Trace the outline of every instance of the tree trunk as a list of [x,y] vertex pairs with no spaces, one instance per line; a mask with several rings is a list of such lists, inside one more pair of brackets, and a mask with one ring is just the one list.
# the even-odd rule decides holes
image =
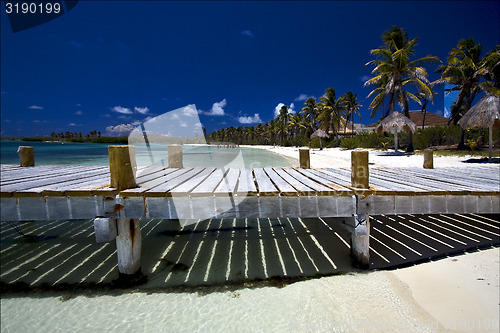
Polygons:
[[413,137],[413,133],[414,132],[410,131],[408,136],[408,140],[407,153],[412,153],[414,152]]
[[459,150],[465,150],[465,130],[462,128],[460,128],[460,137],[459,142],[457,148]]

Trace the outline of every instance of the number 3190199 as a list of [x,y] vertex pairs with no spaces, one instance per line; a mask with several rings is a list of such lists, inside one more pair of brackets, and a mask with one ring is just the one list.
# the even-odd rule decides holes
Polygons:
[[53,3],[49,2],[44,3],[24,2],[15,2],[17,3],[5,2],[6,9],[6,13],[9,14],[13,13],[16,14],[59,14],[61,11],[61,4],[56,2]]

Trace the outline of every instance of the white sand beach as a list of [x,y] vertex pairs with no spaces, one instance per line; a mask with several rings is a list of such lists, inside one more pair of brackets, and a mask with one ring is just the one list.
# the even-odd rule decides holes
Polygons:
[[202,295],[195,293],[159,293],[147,294],[138,292],[116,296],[81,296],[65,301],[57,297],[30,298],[29,297],[1,299],[1,332],[67,332],[113,331],[128,332],[493,332],[499,332],[499,248],[478,251],[394,271],[383,271],[327,277],[294,283],[281,288],[269,287],[222,292],[215,292]]
[[[105,295],[91,297],[80,296],[64,301],[58,296],[5,298],[1,299],[1,332],[67,332],[111,331],[130,332],[493,332],[499,332],[500,304],[500,247],[463,254],[392,271],[374,271],[327,277],[292,283],[281,288],[268,286],[257,288],[210,292],[202,295],[194,292],[154,293],[134,292],[117,296]],[[314,167],[350,167],[350,152],[338,149],[313,150],[310,163]],[[422,166],[424,156],[385,156],[383,152],[370,151],[370,164],[377,166]],[[448,166],[473,167],[469,164],[460,162],[471,157],[435,157],[434,164],[436,168]],[[264,147],[274,152],[293,158],[298,158],[298,148]]]
[[[423,167],[424,156],[419,154],[409,155],[405,155],[400,151],[400,155],[394,155],[394,150],[383,151],[372,149],[359,149],[369,151],[369,164],[375,167],[381,167],[385,166],[392,167]],[[351,154],[352,150],[348,150],[339,148],[325,148],[323,149],[311,149],[310,154],[310,159],[311,167],[317,168],[330,167],[334,168],[339,167],[351,168]],[[471,167],[471,163],[462,163],[474,157],[469,155],[461,156],[438,156],[434,154],[434,168],[445,167]],[[263,146],[252,146],[250,147],[265,149],[290,158],[298,160],[299,152],[299,147]],[[499,167],[498,164],[491,167]]]

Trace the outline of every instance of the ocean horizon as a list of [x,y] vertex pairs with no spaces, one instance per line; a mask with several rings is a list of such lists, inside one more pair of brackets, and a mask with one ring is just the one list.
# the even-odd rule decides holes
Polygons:
[[[35,150],[35,165],[73,165],[96,166],[109,166],[108,146],[112,144],[92,143],[50,142],[13,141],[1,140],[0,145],[0,164],[19,164],[19,158],[17,152],[18,146],[33,146]],[[183,167],[222,167],[226,166],[242,168],[275,167],[284,167],[293,166],[297,163],[292,159],[263,149],[247,147],[223,148],[216,145],[183,145]],[[151,144],[149,148],[136,146],[136,157],[138,166],[147,166],[151,165],[162,166],[168,165],[168,161],[166,145]]]

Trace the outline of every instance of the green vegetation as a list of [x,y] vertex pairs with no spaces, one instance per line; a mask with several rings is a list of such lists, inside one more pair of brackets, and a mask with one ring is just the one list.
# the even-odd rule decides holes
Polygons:
[[[476,44],[473,39],[462,40],[451,50],[446,64],[439,65],[436,72],[441,73],[441,79],[430,83],[424,63],[441,62],[437,57],[430,55],[417,59],[413,59],[418,38],[410,39],[404,29],[395,26],[382,34],[383,46],[370,51],[376,58],[366,64],[374,66],[373,75],[365,84],[376,86],[367,97],[374,96],[369,106],[372,118],[381,110],[383,118],[396,111],[396,101],[407,118],[409,114],[409,103],[410,99],[416,102],[424,114],[424,126],[427,102],[433,102],[435,93],[434,86],[445,82],[452,85],[447,91],[459,91],[458,97],[452,107],[452,125],[428,127],[412,132],[399,134],[399,144],[411,152],[417,149],[440,146],[453,147],[467,151],[480,149],[487,144],[488,136],[487,129],[471,130],[464,131],[456,125],[458,121],[470,108],[476,94],[480,91],[500,95],[500,46],[481,57],[481,44]],[[238,144],[253,144],[295,146],[311,146],[319,149],[319,139],[310,140],[312,133],[319,129],[326,131],[331,137],[322,139],[323,147],[340,147],[348,149],[365,148],[389,149],[394,147],[394,138],[392,133],[379,134],[360,132],[353,136],[353,124],[349,122],[353,113],[359,113],[361,103],[351,91],[338,96],[334,88],[327,88],[318,101],[311,97],[306,100],[300,113],[292,115],[288,106],[282,107],[277,118],[266,123],[248,127],[231,127],[217,130],[206,136],[207,142],[232,142]],[[494,132],[494,141],[500,142],[498,128]]]

